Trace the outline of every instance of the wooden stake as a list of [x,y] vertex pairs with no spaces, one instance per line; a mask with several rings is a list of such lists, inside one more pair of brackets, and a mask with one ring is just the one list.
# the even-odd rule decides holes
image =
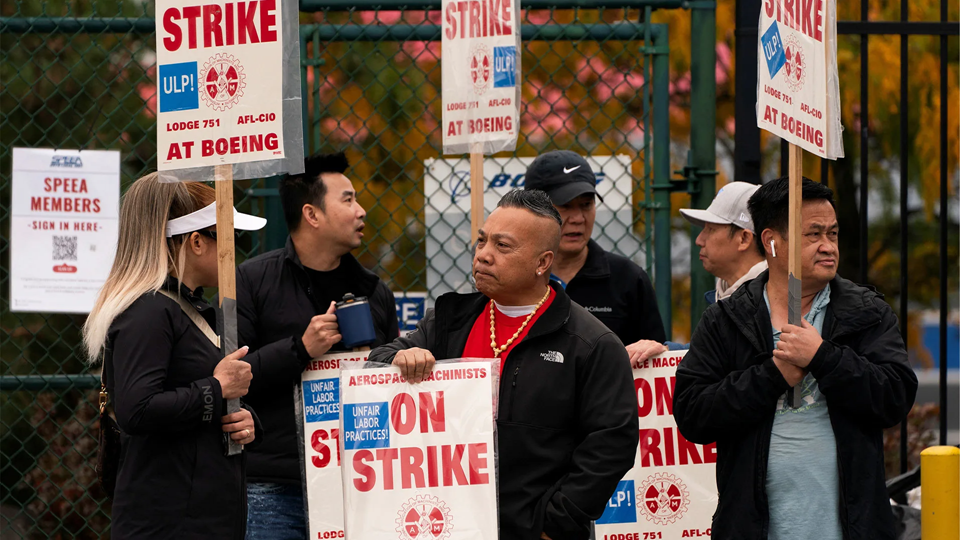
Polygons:
[[[802,326],[802,308],[801,304],[802,294],[801,232],[802,186],[802,148],[793,144],[789,144],[789,196],[788,239],[789,243],[788,264],[788,323],[797,326]],[[791,407],[798,408],[801,404],[801,382],[794,387],[790,393]]]
[[475,143],[470,154],[470,175],[471,197],[471,247],[476,243],[478,236],[478,231],[482,224],[484,216],[483,169],[483,159],[482,146]]
[[[236,288],[235,245],[234,236],[234,220],[233,175],[232,164],[215,166],[216,216],[219,292],[220,305],[223,316],[223,326],[221,339],[222,353],[225,356],[238,350]],[[242,446],[228,437],[228,455],[236,455],[242,451]],[[240,401],[235,398],[227,401],[227,413],[231,414],[240,411]]]

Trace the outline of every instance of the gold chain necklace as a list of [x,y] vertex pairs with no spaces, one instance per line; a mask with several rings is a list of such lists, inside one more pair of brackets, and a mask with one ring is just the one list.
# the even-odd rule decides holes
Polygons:
[[510,339],[503,345],[499,347],[496,344],[495,317],[495,302],[491,300],[490,311],[490,329],[491,347],[496,358],[513,343],[521,333],[549,296],[550,292],[549,285],[546,292],[535,307],[535,308],[527,317],[522,324]]

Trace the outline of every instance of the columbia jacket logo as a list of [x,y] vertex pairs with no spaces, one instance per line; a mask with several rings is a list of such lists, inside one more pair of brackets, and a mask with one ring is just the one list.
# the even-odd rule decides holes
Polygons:
[[540,354],[545,361],[557,363],[564,363],[564,356],[560,353],[556,351],[548,351]]

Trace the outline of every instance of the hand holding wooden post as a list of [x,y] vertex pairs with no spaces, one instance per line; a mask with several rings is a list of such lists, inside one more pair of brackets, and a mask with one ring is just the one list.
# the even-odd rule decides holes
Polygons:
[[[788,324],[802,326],[802,308],[801,304],[802,294],[801,230],[802,188],[802,156],[803,150],[797,145],[789,144],[789,204],[788,231],[789,250],[788,257]],[[790,390],[789,395],[789,401],[792,408],[799,408],[802,403],[801,398],[802,380]]]
[[[217,226],[217,240],[219,291],[219,301],[223,316],[223,326],[221,340],[221,352],[225,357],[238,349],[235,254],[233,178],[232,164],[215,165]],[[228,437],[228,455],[238,455],[242,450],[242,445]],[[236,398],[227,400],[227,414],[232,414],[240,411],[240,400]]]

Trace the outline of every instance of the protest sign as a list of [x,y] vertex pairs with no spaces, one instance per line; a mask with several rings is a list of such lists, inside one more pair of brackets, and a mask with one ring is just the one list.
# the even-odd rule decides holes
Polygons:
[[311,361],[303,372],[297,394],[301,407],[305,486],[309,539],[324,540],[344,537],[343,498],[339,441],[340,435],[340,366],[345,363],[366,361],[369,351],[329,354]]
[[282,94],[283,75],[282,36],[285,29],[279,0],[187,0],[189,1],[157,1],[157,31],[158,111],[157,116],[158,170],[168,170],[275,159],[284,157]]
[[758,86],[757,109],[758,126],[822,158],[833,159],[843,156],[840,117],[839,88],[836,59],[836,0],[820,0],[805,2],[789,0],[764,0],[760,13],[758,48]]
[[[216,181],[218,291],[223,314],[222,351],[226,356],[237,349],[233,181],[303,171],[298,20],[297,3],[274,0],[156,0],[158,100],[157,123],[157,166],[162,181]],[[240,407],[238,399],[227,400],[227,413],[237,412]],[[233,441],[228,441],[228,455],[238,454],[242,447]]]
[[345,369],[341,372],[340,389],[345,530],[347,540],[380,540],[385,538],[447,540],[485,539],[496,538],[498,529],[494,431],[494,419],[498,366],[488,361],[455,361],[439,364],[423,382],[413,385],[406,382],[396,367],[369,369]]
[[515,148],[519,129],[520,81],[520,25],[518,0],[472,0],[468,2],[453,0],[443,0],[441,4],[442,16],[442,136],[444,154],[469,153],[490,154]]
[[120,152],[114,151],[13,148],[11,201],[10,310],[14,312],[89,313],[112,266],[117,244],[120,188]]
[[[468,162],[463,159],[428,159],[425,163],[424,187],[428,198],[425,211],[426,234],[427,278],[427,292],[434,299],[446,292],[474,292],[470,279],[473,254],[471,239],[467,232],[468,213],[471,209],[470,171]],[[597,205],[593,239],[605,250],[632,258],[641,252],[639,239],[631,228],[634,221],[632,194],[634,190],[634,178],[630,171],[631,161],[627,155],[611,156],[584,156],[596,175],[596,191],[603,199],[603,204]],[[524,175],[535,157],[485,159],[483,170],[483,207],[486,212],[492,212],[503,195],[511,190],[524,187]],[[644,260],[633,259],[643,266]]]
[[672,413],[676,368],[687,351],[670,351],[645,361],[634,373],[634,385],[637,393],[640,436],[635,465],[619,483],[602,516],[596,522],[596,539],[601,540],[672,540],[686,538],[710,538],[712,518],[717,506],[716,471],[716,446],[690,443],[680,434]]

